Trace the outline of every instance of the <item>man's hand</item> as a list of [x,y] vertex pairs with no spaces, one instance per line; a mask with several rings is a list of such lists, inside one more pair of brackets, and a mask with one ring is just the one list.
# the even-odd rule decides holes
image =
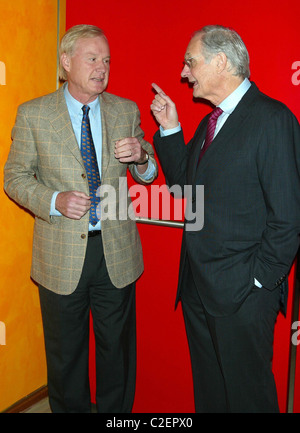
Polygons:
[[79,220],[89,211],[91,204],[89,196],[82,192],[76,191],[68,191],[66,192],[62,192],[57,195],[55,205],[56,209],[63,215],[71,219]]
[[157,93],[150,107],[154,116],[160,125],[165,129],[171,129],[176,127],[179,125],[177,112],[176,107],[174,103],[163,91],[160,87],[153,83],[152,86]]
[[[137,164],[145,162],[147,160],[146,157],[147,152],[143,149],[138,139],[134,137],[129,137],[120,140],[115,143],[115,158],[119,160],[122,163],[130,163],[132,162]],[[143,173],[146,171],[148,165],[147,163],[143,165],[137,165],[137,169],[141,175]]]
[[115,144],[115,156],[120,162],[124,163],[128,163],[132,162],[139,163],[144,162],[146,159],[145,154],[146,156],[146,151],[142,147],[138,139],[134,137],[130,137],[119,140]]

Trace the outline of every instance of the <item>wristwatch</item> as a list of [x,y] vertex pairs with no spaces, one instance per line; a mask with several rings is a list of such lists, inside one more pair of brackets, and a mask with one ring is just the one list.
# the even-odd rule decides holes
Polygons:
[[138,162],[136,162],[136,165],[143,165],[147,163],[149,159],[149,155],[146,151],[145,156],[146,160],[145,161],[140,163]]

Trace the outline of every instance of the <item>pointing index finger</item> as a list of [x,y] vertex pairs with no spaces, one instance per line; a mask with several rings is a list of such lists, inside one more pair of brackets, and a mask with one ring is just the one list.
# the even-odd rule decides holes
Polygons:
[[164,95],[166,95],[164,92],[157,84],[153,83],[152,82],[152,86],[157,93]]

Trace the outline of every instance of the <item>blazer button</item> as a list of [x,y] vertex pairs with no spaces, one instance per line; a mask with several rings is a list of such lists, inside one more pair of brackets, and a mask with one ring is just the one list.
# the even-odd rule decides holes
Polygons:
[[81,175],[84,180],[86,178],[86,174],[84,173],[81,174]]
[[85,234],[81,234],[81,238],[84,239],[86,238],[86,235]]

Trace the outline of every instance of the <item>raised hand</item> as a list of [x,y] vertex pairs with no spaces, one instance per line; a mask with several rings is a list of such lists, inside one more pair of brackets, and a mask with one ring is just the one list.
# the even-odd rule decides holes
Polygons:
[[[124,163],[144,163],[147,159],[147,152],[143,149],[139,140],[135,137],[128,137],[115,142],[115,148],[114,152],[115,158],[119,160],[119,162]],[[140,174],[144,173],[146,170],[148,165],[147,163],[143,165],[137,165],[137,169]]]
[[160,125],[165,129],[169,129],[177,127],[179,124],[178,120],[178,116],[176,106],[173,101],[169,98],[159,86],[154,83],[153,82],[152,86],[157,93],[150,107],[154,116]]
[[123,163],[137,162],[142,162],[145,158],[145,152],[140,143],[138,139],[134,137],[127,137],[116,142],[115,145],[115,151],[114,149],[115,158],[119,159],[119,161]]

